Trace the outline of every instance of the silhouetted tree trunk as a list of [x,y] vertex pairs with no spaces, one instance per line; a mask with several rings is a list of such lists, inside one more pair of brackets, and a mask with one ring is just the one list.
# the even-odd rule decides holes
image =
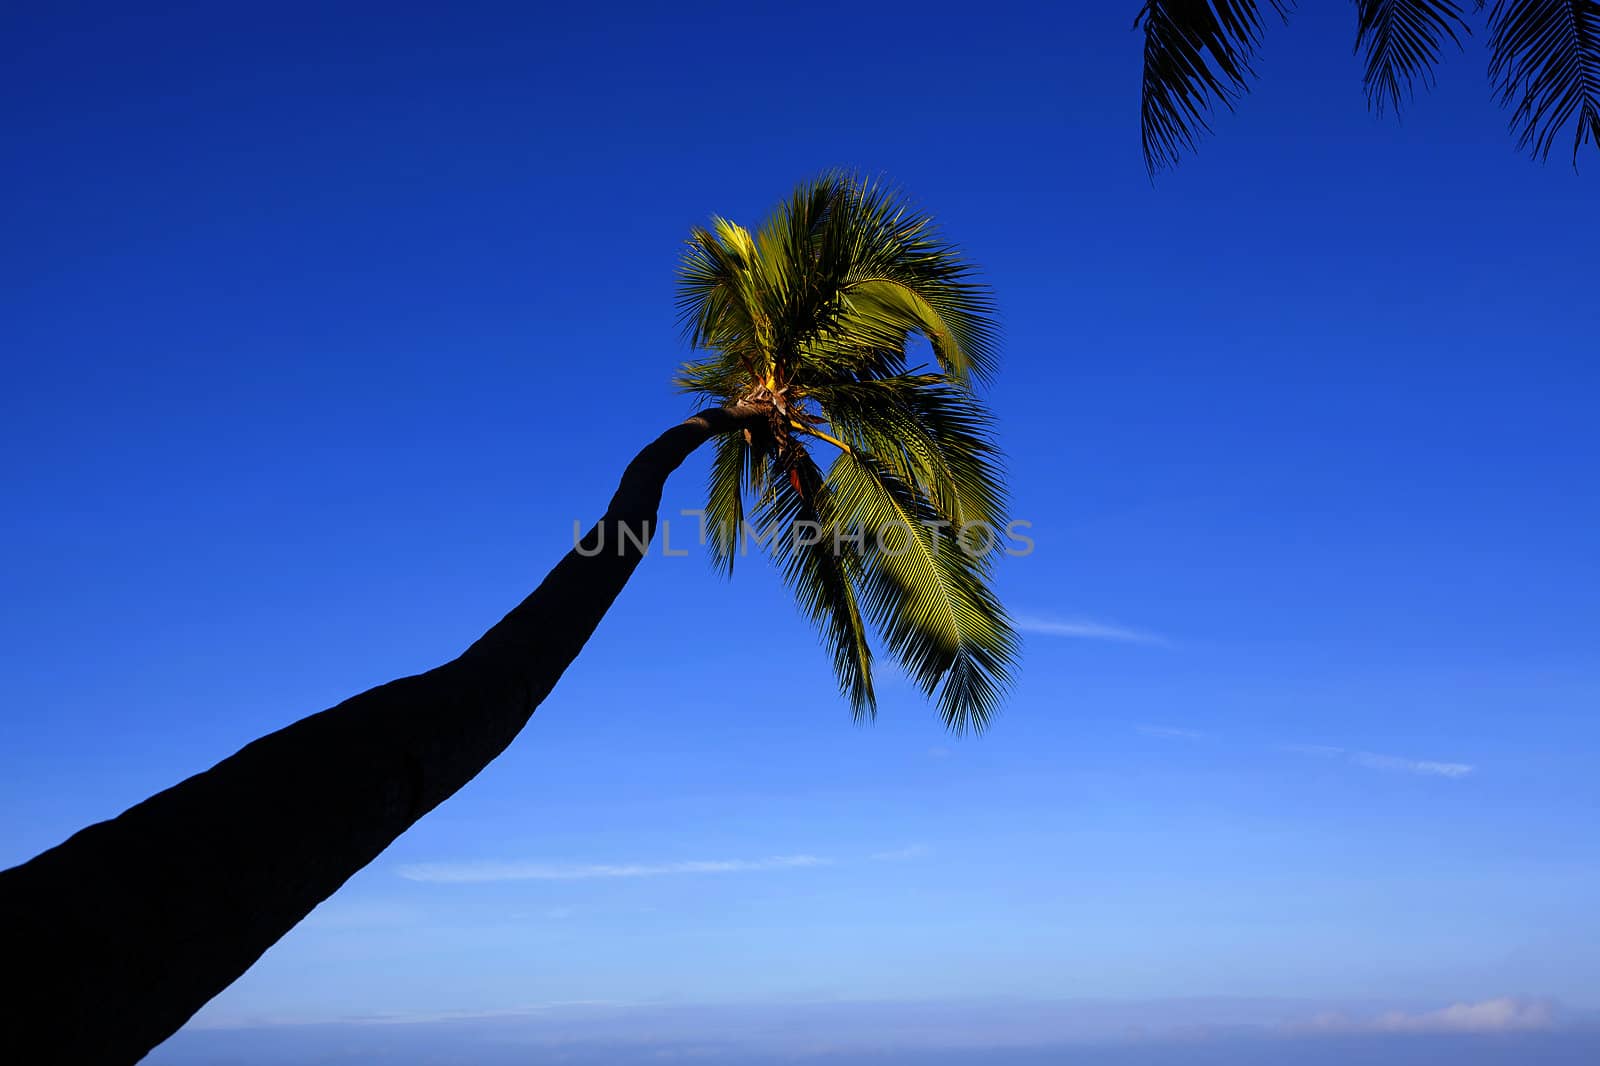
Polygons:
[[389,682],[259,739],[212,767],[0,875],[0,959],[10,990],[0,995],[0,1062],[21,1063],[134,1063],[246,970],[261,954],[421,817],[460,789],[509,745],[582,647],[635,569],[653,532],[665,479],[701,442],[765,418],[757,409],[708,409],[661,435],[630,463],[603,519],[524,601],[458,658],[423,674]]

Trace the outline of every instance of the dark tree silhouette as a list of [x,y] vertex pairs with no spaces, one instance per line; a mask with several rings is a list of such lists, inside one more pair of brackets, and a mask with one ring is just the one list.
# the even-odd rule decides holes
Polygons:
[[[1207,118],[1218,102],[1229,108],[1247,91],[1263,28],[1263,11],[1286,20],[1293,4],[1288,0],[1147,0],[1135,20],[1145,36],[1141,106],[1142,148],[1150,174],[1176,164],[1209,129]],[[1546,160],[1564,130],[1571,126],[1573,166],[1586,140],[1600,148],[1600,0],[1497,0],[1487,16],[1490,52],[1489,75],[1501,104],[1511,110],[1510,124],[1519,146]],[[1470,32],[1466,4],[1452,0],[1356,0],[1356,51],[1364,54],[1364,82],[1369,104],[1376,112],[1398,112],[1418,85],[1432,86],[1434,65],[1447,44],[1459,47]],[[1483,0],[1470,4],[1476,15],[1487,6]]]
[[[253,742],[222,762],[0,875],[0,959],[10,979],[0,1040],[2,1062],[91,1064],[136,1062],[415,822],[466,784],[512,742],[588,639],[640,561],[652,536],[665,480],[701,443],[718,438],[708,514],[734,524],[711,537],[714,561],[731,568],[749,495],[757,533],[830,648],[841,687],[859,716],[873,713],[870,653],[859,603],[952,729],[982,728],[998,703],[1016,648],[1009,621],[988,587],[990,561],[917,527],[908,551],[830,538],[849,525],[872,529],[894,519],[1003,523],[1003,503],[984,413],[971,385],[994,368],[988,298],[956,251],[938,239],[930,220],[880,189],[838,174],[803,185],[756,234],[724,220],[694,234],[684,258],[680,300],[690,340],[711,354],[682,368],[682,387],[718,403],[663,433],[630,462],[603,518],[526,599],[460,656],[426,673],[389,682]],[[931,340],[936,367],[909,368],[906,342],[915,334]],[[837,454],[824,474],[805,442],[822,442]],[[825,536],[791,536],[804,520]]]

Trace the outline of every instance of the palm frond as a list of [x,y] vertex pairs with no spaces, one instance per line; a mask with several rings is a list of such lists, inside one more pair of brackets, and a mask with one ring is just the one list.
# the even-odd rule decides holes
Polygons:
[[936,526],[939,516],[921,494],[870,455],[846,452],[835,461],[827,477],[836,513],[849,528],[863,531],[861,587],[868,614],[908,674],[930,697],[937,693],[942,720],[953,732],[984,729],[999,704],[1018,646],[1008,618],[988,586],[989,566],[985,555],[966,551],[951,533]]
[[737,361],[763,360],[771,351],[771,324],[764,297],[753,275],[757,247],[748,231],[734,223],[714,218],[712,230],[695,227],[680,263],[678,305],[681,327],[693,347],[714,346]]
[[1430,89],[1433,84],[1433,67],[1446,40],[1460,47],[1462,33],[1471,33],[1455,0],[1357,0],[1358,14],[1357,53],[1365,52],[1364,84],[1370,108],[1381,115],[1387,106],[1397,114],[1419,81]]
[[1591,140],[1600,148],[1600,0],[1497,0],[1490,16],[1490,74],[1503,106],[1512,107],[1511,127],[1518,137],[1518,145],[1539,159],[1547,159],[1559,135],[1569,122],[1574,124],[1572,157],[1574,167],[1583,144]]
[[[831,653],[840,688],[858,721],[876,716],[876,701],[872,681],[872,654],[857,599],[856,585],[862,568],[859,557],[846,537],[831,504],[832,496],[824,477],[810,456],[801,451],[793,463],[801,487],[798,491],[787,478],[776,478],[757,515],[757,536],[763,538],[802,610],[818,628]],[[808,529],[802,536],[798,522],[815,523],[815,538]]]
[[1006,496],[999,466],[1000,454],[992,435],[992,420],[970,392],[950,385],[938,375],[900,375],[874,380],[822,386],[809,391],[837,434],[856,449],[874,456],[904,481],[919,488],[942,518],[957,526],[973,523],[1005,524]]
[[[903,349],[909,334],[916,332],[927,338],[941,367],[952,380],[965,383],[970,381],[980,366],[971,343],[963,344],[956,333],[960,323],[948,321],[922,288],[894,275],[852,278],[842,289],[841,295],[850,326],[848,341],[869,351]],[[830,336],[828,340],[835,343],[840,337]]]
[[736,358],[719,352],[715,357],[683,363],[673,381],[674,386],[681,391],[719,402],[725,401],[736,397],[749,379],[749,370]]
[[[1141,104],[1141,140],[1146,166],[1152,176],[1163,167],[1174,165],[1184,153],[1193,149],[1199,135],[1210,130],[1207,118],[1218,101],[1231,109],[1233,99],[1247,91],[1253,72],[1251,62],[1260,43],[1263,26],[1257,0],[1146,0],[1134,23],[1145,35]],[[1287,15],[1290,0],[1266,0],[1281,18]]]
[[930,215],[913,211],[896,189],[880,184],[855,181],[856,193],[846,199],[834,217],[835,243],[849,248],[850,264],[842,289],[855,314],[849,319],[868,332],[901,330],[926,336],[946,374],[958,381],[988,383],[997,365],[993,299],[988,289],[975,280],[975,269],[955,248],[943,239]]
[[742,542],[745,522],[744,499],[744,479],[752,450],[742,433],[723,434],[716,439],[709,477],[704,520],[707,546],[715,566],[724,573],[731,575],[739,546]]
[[912,211],[894,190],[835,172],[806,185],[754,235],[722,219],[710,229],[694,229],[680,265],[678,304],[680,321],[690,345],[715,351],[710,363],[693,364],[680,378],[693,391],[729,387],[741,372],[776,370],[779,376],[854,377],[899,372],[893,363],[914,333],[927,337],[943,370],[957,381],[988,381],[996,364],[992,298],[970,264],[940,236],[929,215]]

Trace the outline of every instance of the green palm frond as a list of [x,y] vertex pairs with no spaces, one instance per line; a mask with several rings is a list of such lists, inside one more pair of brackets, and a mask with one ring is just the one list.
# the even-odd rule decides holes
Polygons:
[[1574,124],[1572,160],[1574,165],[1585,141],[1592,141],[1600,148],[1600,0],[1497,0],[1490,17],[1490,72],[1503,106],[1512,107],[1511,125],[1520,146],[1537,158],[1547,159],[1558,136],[1569,122]]
[[[1233,99],[1247,91],[1253,72],[1251,62],[1260,43],[1263,28],[1259,5],[1253,0],[1146,0],[1136,18],[1134,27],[1143,29],[1145,35],[1141,100],[1141,140],[1146,166],[1151,174],[1176,163],[1183,154],[1194,149],[1198,135],[1210,131],[1207,118],[1218,101],[1231,110]],[[1287,16],[1289,0],[1266,0],[1280,17]]]
[[[858,605],[856,588],[862,565],[852,543],[841,535],[842,528],[833,512],[823,473],[803,450],[794,464],[801,489],[785,478],[773,483],[758,514],[757,535],[766,538],[771,553],[804,613],[818,626],[831,653],[840,688],[858,721],[875,715],[870,646]],[[800,521],[815,523],[816,537],[794,535]]]
[[[754,242],[746,229],[721,218],[714,219],[712,230],[695,227],[680,265],[679,308],[692,343],[699,347],[714,344],[737,365],[743,360],[760,359],[770,351],[771,330],[761,292],[752,273],[756,260]],[[717,373],[716,367],[704,367],[707,373]]]
[[835,512],[847,527],[870,531],[863,539],[862,585],[869,616],[883,634],[888,648],[929,697],[938,694],[941,717],[952,731],[983,730],[998,706],[1008,670],[1019,649],[1009,619],[988,585],[989,557],[963,549],[927,497],[870,455],[853,451],[840,456],[827,475]]
[[[839,172],[802,185],[754,233],[724,219],[693,231],[681,265],[678,308],[686,338],[702,353],[679,370],[676,386],[713,403],[753,405],[768,412],[767,426],[718,438],[705,509],[713,564],[727,572],[755,539],[773,559],[830,651],[841,687],[858,718],[876,713],[867,620],[913,679],[937,702],[951,729],[984,728],[999,704],[1017,653],[1016,636],[989,584],[1006,522],[1006,500],[990,418],[975,391],[997,367],[992,299],[967,261],[940,236],[930,217],[913,209],[894,190]],[[927,341],[934,365],[914,367],[910,346],[915,337]],[[985,531],[959,542],[955,533],[963,527]],[[832,457],[825,471],[813,457],[813,448]],[[900,551],[885,548],[884,538],[905,540]]]
[[817,387],[810,392],[838,434],[855,449],[872,455],[902,480],[919,488],[931,500],[940,516],[957,525],[981,522],[1003,526],[1006,503],[989,416],[969,391],[952,386],[938,375],[895,375],[880,379]]
[[744,500],[750,478],[747,472],[756,454],[740,434],[723,434],[715,440],[705,513],[706,543],[715,565],[725,573],[731,574],[738,549],[743,542],[742,533],[746,522]]
[[1471,33],[1455,0],[1358,0],[1357,53],[1365,52],[1364,84],[1370,108],[1381,115],[1387,106],[1397,114],[1419,80],[1430,89],[1433,83],[1432,69],[1446,40],[1460,47],[1462,33]]
[[754,235],[724,220],[694,231],[680,267],[679,320],[691,345],[712,350],[712,358],[693,364],[694,391],[709,396],[742,372],[787,374],[787,366],[804,364],[816,375],[826,366],[835,380],[894,372],[883,361],[903,354],[907,335],[921,335],[930,342],[942,370],[956,380],[988,382],[996,362],[992,299],[974,279],[974,269],[939,235],[929,216],[913,211],[893,190],[836,173],[804,187]]

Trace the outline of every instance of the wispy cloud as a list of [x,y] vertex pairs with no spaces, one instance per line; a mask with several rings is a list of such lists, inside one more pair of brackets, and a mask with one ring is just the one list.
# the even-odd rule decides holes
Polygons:
[[1023,632],[1056,637],[1113,641],[1154,645],[1166,645],[1169,641],[1160,635],[1115,624],[1081,618],[1059,618],[1048,616],[1024,614],[1013,617],[1017,629]]
[[1354,764],[1368,769],[1456,779],[1467,776],[1477,770],[1474,764],[1408,758],[1324,745],[1289,744],[1281,746],[1284,751],[1329,758],[1342,757]]
[[1164,739],[1197,741],[1203,738],[1204,734],[1196,730],[1145,724],[1135,726],[1138,732],[1147,736]]
[[527,862],[426,863],[402,865],[395,871],[402,877],[413,881],[437,883],[476,883],[527,880],[560,881],[611,878],[642,878],[673,875],[718,874],[805,868],[827,865],[831,860],[811,855],[791,855],[751,860],[721,860],[689,861],[649,864],[550,864]]
[[1461,1003],[1435,1010],[1422,1012],[1391,1011],[1372,1018],[1351,1018],[1342,1014],[1323,1015],[1302,1028],[1329,1031],[1425,1034],[1525,1032],[1551,1029],[1555,1022],[1555,1013],[1548,1003],[1505,997],[1473,1003]]
[[889,862],[906,861],[931,855],[931,849],[921,844],[914,844],[906,847],[872,854],[870,858],[875,861],[885,861]]
[[[753,1061],[915,1063],[930,1059],[968,1062],[1021,1061],[1014,1053],[1027,1048],[1026,1061],[1186,1063],[1194,1060],[1201,1041],[1211,1048],[1207,1062],[1267,1063],[1347,1061],[1350,1047],[1335,1047],[1343,1056],[1315,1052],[1312,1040],[1373,1035],[1359,1059],[1363,1064],[1488,1061],[1473,1055],[1427,1058],[1404,1048],[1410,1035],[1501,1035],[1507,1039],[1490,1058],[1497,1062],[1543,1062],[1546,1048],[1561,1062],[1595,1061],[1589,1027],[1552,1003],[1509,997],[1429,1009],[1385,1003],[1314,1002],[1289,999],[1198,997],[1165,1000],[997,999],[966,997],[943,1000],[686,1003],[587,1001],[534,1003],[506,1010],[424,1012],[335,1019],[347,1023],[338,1033],[351,1061],[387,1061],[394,1048],[363,1035],[377,1025],[447,1023],[450,1046],[460,1046],[464,1021],[493,1020],[495,1037],[528,1056],[586,1063],[699,1062],[734,1065]],[[228,1029],[257,1029],[265,1024],[326,1023],[330,1017],[270,1018],[229,1015],[215,1005],[206,1007],[185,1032],[225,1037]],[[246,1061],[255,1032],[232,1036],[203,1061]],[[1518,1035],[1559,1036],[1558,1044],[1517,1044]],[[624,1045],[632,1045],[635,1053],[618,1055]]]
[[1485,1033],[1549,1029],[1555,1019],[1549,1004],[1506,998],[1501,998],[1469,1004],[1457,1004],[1434,1011],[1417,1014],[1392,1012],[1377,1018],[1376,1027],[1387,1032],[1462,1032]]
[[1281,746],[1282,750],[1289,752],[1326,757],[1336,757],[1345,754],[1345,749],[1336,746],[1307,744],[1286,744]]
[[1402,772],[1428,776],[1437,776],[1449,778],[1460,778],[1472,773],[1476,768],[1471,764],[1411,759],[1365,752],[1357,752],[1351,754],[1351,762],[1370,769]]

